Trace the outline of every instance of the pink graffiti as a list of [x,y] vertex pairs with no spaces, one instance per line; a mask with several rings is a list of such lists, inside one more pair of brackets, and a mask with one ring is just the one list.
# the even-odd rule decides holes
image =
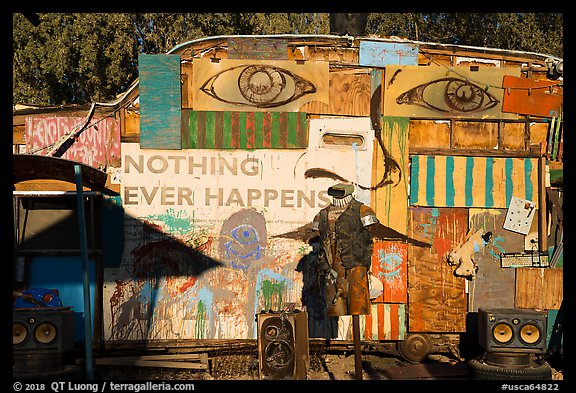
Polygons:
[[[86,164],[95,167],[101,167],[120,164],[120,119],[109,117],[101,119],[93,119],[90,126],[81,133],[79,137],[62,158]],[[45,117],[28,117],[25,122],[26,152],[30,154],[47,155],[49,147],[58,142],[61,137],[75,131],[86,120],[81,117],[67,117],[47,116]]]

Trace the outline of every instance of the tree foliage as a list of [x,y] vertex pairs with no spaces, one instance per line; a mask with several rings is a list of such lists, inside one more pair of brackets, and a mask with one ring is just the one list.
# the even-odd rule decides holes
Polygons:
[[[178,44],[203,37],[225,35],[302,34],[330,34],[329,14],[325,13],[64,13],[39,14],[41,24],[34,26],[23,14],[15,13],[13,17],[13,102],[40,105],[57,105],[65,103],[85,104],[112,100],[138,77],[138,53],[166,53]],[[371,13],[367,21],[366,35],[397,36],[419,41],[477,46],[536,52],[562,57],[563,47],[563,15],[538,13],[493,13],[489,14],[459,13]]]

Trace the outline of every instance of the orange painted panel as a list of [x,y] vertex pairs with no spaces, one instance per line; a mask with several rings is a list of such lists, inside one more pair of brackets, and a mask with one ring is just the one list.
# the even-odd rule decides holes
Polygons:
[[506,75],[503,80],[504,93],[502,111],[505,112],[546,117],[554,117],[560,114],[563,98],[560,92],[560,88],[556,85],[550,89],[542,87],[553,85],[555,82],[547,81],[537,81],[526,78],[522,78]]
[[423,240],[431,245],[426,247],[410,244],[408,255],[408,283],[409,293],[408,310],[409,332],[465,332],[466,328],[467,299],[465,289],[465,278],[455,276],[446,259],[448,253],[464,239],[468,229],[468,216],[467,209],[461,208],[409,208],[408,237]]
[[382,282],[383,286],[383,293],[377,298],[372,301],[375,303],[386,302],[403,303],[407,303],[407,264],[408,244],[396,241],[375,241],[372,256],[372,274]]

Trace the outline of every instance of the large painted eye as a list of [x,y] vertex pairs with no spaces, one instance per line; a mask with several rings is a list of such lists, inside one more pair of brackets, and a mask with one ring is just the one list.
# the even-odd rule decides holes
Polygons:
[[220,72],[203,83],[200,90],[215,99],[230,104],[241,106],[251,106],[261,108],[270,108],[282,106],[296,100],[305,95],[315,93],[317,90],[313,83],[283,68],[265,65],[241,65]]
[[499,102],[499,100],[479,86],[467,80],[450,77],[440,79],[419,85],[399,95],[395,101],[399,104],[417,105],[429,109],[453,113],[467,113],[483,111],[495,107]]

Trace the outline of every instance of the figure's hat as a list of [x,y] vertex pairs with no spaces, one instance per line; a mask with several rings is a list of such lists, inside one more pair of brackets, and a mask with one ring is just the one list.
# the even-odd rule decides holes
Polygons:
[[335,185],[328,188],[328,195],[329,195],[335,198],[342,198],[347,196],[353,193],[354,191],[354,185],[352,184],[341,183]]

